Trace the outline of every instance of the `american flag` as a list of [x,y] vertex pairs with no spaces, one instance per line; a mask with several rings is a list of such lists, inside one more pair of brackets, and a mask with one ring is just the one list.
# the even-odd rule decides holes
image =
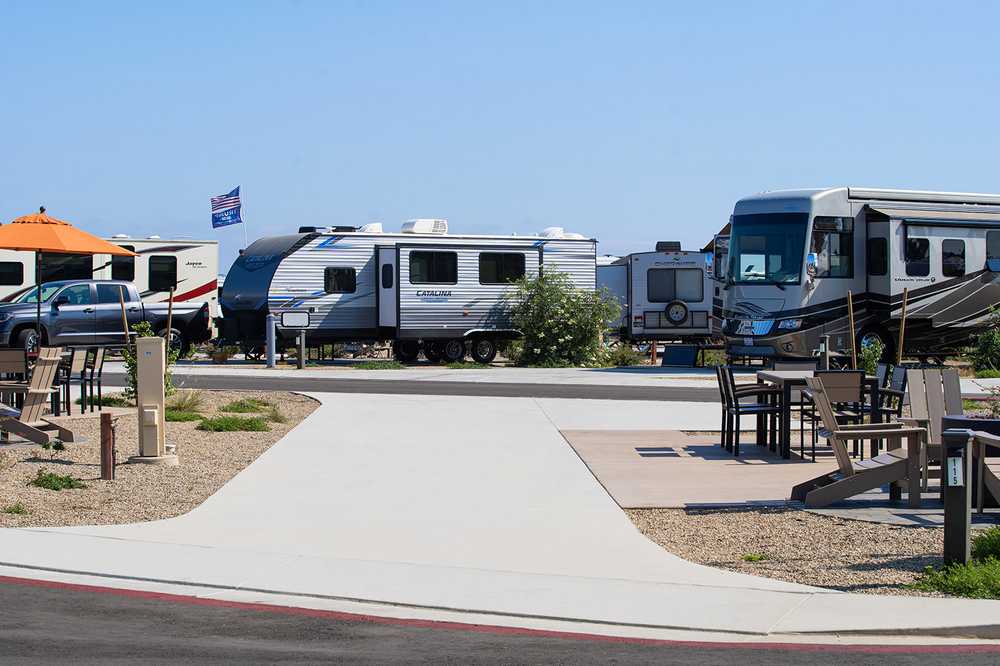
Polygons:
[[238,186],[234,189],[226,194],[211,198],[211,209],[213,213],[241,206],[239,190],[241,188]]

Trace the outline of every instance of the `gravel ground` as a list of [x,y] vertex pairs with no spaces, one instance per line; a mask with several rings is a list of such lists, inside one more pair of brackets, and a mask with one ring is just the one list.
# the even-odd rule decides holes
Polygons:
[[[907,588],[928,565],[940,566],[944,531],[939,528],[900,527],[817,515],[793,508],[728,508],[724,509],[643,509],[625,510],[629,517],[643,534],[669,551],[689,561],[776,579],[851,592],[925,596],[929,594]],[[766,558],[759,561],[746,561],[743,556],[760,556]]]
[[[257,398],[275,405],[288,421],[284,423],[271,422],[268,432],[206,432],[195,429],[199,422],[167,422],[166,441],[176,445],[181,465],[174,467],[125,463],[128,457],[138,452],[137,419],[131,415],[118,417],[116,427],[116,481],[100,481],[99,449],[100,435],[99,418],[80,418],[67,421],[68,426],[87,439],[83,444],[66,444],[66,451],[46,451],[37,446],[0,448],[0,527],[25,527],[127,523],[167,518],[186,513],[198,505],[259,456],[314,410],[319,404],[310,398],[286,392],[218,391],[194,391],[202,396],[201,414],[214,415],[220,406],[238,398]],[[28,485],[39,469],[79,478],[87,488],[55,491]],[[21,515],[10,512],[17,504],[28,512]]]

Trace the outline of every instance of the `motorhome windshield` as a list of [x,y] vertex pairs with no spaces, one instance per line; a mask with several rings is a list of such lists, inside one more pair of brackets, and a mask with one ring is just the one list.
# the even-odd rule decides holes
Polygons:
[[808,218],[807,213],[765,213],[767,214],[734,215],[730,240],[728,278],[731,283],[740,284],[768,283],[773,284],[799,283]]

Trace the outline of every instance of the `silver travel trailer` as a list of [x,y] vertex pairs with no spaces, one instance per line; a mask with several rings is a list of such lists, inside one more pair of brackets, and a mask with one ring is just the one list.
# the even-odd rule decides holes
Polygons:
[[809,357],[818,346],[821,335],[829,334],[833,349],[850,348],[847,291],[852,291],[858,344],[878,338],[886,345],[886,358],[895,358],[904,288],[908,289],[904,351],[917,356],[943,357],[968,344],[1000,299],[1000,195],[935,192],[840,187],[834,188],[767,192],[737,201],[734,210],[724,291],[724,330],[730,355],[758,357]]
[[621,304],[621,318],[615,327],[622,338],[630,341],[655,340],[705,341],[712,337],[712,319],[713,284],[712,277],[712,253],[706,252],[683,251],[677,242],[659,242],[655,251],[632,253],[608,265],[597,267],[597,287],[605,287]]
[[[430,360],[457,360],[464,357],[469,342],[474,360],[487,362],[495,356],[499,340],[518,336],[505,316],[504,301],[511,281],[549,268],[568,274],[577,287],[595,289],[596,241],[552,227],[535,236],[449,235],[445,220],[410,220],[399,233],[384,233],[379,224],[362,227],[306,228],[297,234],[259,239],[247,248],[228,272],[221,296],[223,340],[246,347],[260,346],[264,340],[267,313],[308,312],[309,322],[305,333],[310,345],[344,341],[392,340],[398,359],[414,361],[421,349]],[[281,345],[290,345],[292,332],[279,332]]]

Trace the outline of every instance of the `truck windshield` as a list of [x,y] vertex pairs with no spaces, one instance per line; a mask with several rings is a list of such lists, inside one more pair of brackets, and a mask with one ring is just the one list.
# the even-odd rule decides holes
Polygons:
[[[16,299],[16,302],[21,303],[35,303],[37,300],[38,287],[34,287],[29,290]],[[56,285],[42,284],[42,302],[48,302],[60,287],[60,285]]]
[[734,215],[730,240],[728,276],[731,283],[740,284],[763,283],[780,284],[799,283],[808,218],[807,213],[765,213],[767,214]]

